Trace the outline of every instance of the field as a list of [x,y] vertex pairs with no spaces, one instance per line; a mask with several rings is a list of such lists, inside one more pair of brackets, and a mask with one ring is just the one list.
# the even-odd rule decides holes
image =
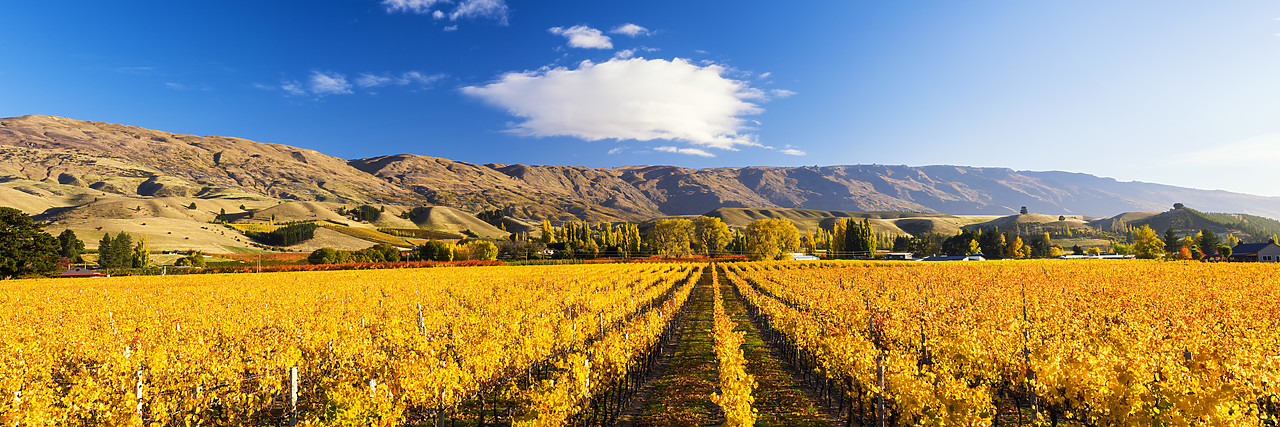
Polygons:
[[1280,361],[1278,267],[1267,265],[1116,261],[1023,261],[951,264],[818,262],[623,264],[334,271],[0,282],[0,397],[0,425],[440,425],[707,425],[874,425],[1264,425],[1278,420]]

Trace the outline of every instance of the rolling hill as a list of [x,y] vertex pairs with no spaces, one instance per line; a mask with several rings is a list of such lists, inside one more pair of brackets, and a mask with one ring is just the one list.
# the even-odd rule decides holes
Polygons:
[[[109,230],[121,221],[155,220],[207,223],[224,211],[239,218],[251,211],[277,215],[277,220],[332,219],[337,208],[368,204],[385,208],[388,214],[367,228],[464,228],[483,235],[499,234],[472,221],[472,212],[501,209],[511,231],[527,230],[541,220],[638,221],[667,216],[696,215],[717,211],[729,222],[784,209],[806,229],[851,212],[914,212],[918,215],[874,218],[878,228],[890,233],[931,231],[949,233],[979,221],[964,215],[1004,216],[1016,214],[1024,205],[1032,212],[1081,218],[1110,218],[1118,212],[1160,212],[1177,203],[1225,212],[1280,218],[1280,198],[1116,180],[1084,174],[954,166],[843,165],[796,167],[728,167],[699,169],[654,165],[596,168],[548,165],[474,164],[436,157],[404,154],[345,160],[306,149],[229,137],[184,135],[124,125],[34,115],[0,119],[0,201],[61,227]],[[458,212],[436,216],[445,227],[399,216],[415,207],[446,206]]]

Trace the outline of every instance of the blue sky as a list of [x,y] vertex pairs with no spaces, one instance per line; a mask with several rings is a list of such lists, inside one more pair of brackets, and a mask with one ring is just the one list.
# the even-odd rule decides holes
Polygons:
[[232,136],[309,148],[347,159],[409,152],[476,163],[562,164],[607,167],[635,164],[669,164],[692,167],[765,165],[944,164],[1084,172],[1114,178],[1280,196],[1280,3],[1257,1],[1090,1],[1068,2],[1023,1],[809,2],[713,1],[321,0],[304,2],[254,1],[12,2],[0,14],[5,59],[0,62],[0,116],[43,114],[134,125],[177,133]]

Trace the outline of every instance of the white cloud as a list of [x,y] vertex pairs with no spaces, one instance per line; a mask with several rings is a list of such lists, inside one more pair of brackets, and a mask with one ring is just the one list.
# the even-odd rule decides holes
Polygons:
[[356,84],[363,88],[376,87],[383,86],[391,82],[391,78],[390,77],[374,75],[365,73],[360,76],[360,77],[356,79]]
[[612,49],[612,44],[610,38],[597,29],[591,28],[584,25],[578,25],[566,29],[562,27],[552,27],[548,31],[554,34],[563,36],[567,38],[569,46],[579,48]]
[[452,26],[447,26],[443,28],[443,31],[448,32],[456,31],[458,28],[458,26],[456,25],[450,25]]
[[775,98],[784,98],[792,96],[796,94],[796,92],[790,90],[782,89],[775,89],[770,91],[771,95]]
[[425,14],[431,11],[436,4],[445,3],[449,2],[446,0],[383,0],[381,4],[385,7],[387,12],[407,12],[421,14]]
[[656,151],[667,152],[673,153],[706,157],[715,157],[714,155],[704,150],[693,148],[679,148],[671,146],[660,146],[655,148]]
[[[504,0],[462,0],[457,7],[447,14],[450,20],[486,18],[496,20],[502,25],[507,25],[508,21],[509,10]],[[384,0],[380,3],[385,7],[386,13],[395,13],[400,12],[420,14],[429,14],[436,19],[442,19],[446,17],[446,13],[442,9],[437,9],[438,5],[454,3],[450,0]]]
[[290,95],[298,96],[305,95],[307,92],[299,82],[295,81],[283,81],[280,88]]
[[487,18],[496,20],[502,25],[507,25],[509,10],[504,0],[463,0],[459,6],[450,14],[450,20],[456,20],[463,18],[473,19],[480,18]]
[[607,154],[611,155],[615,155],[623,152],[628,147],[624,146],[619,146],[608,150]]
[[386,75],[377,75],[369,73],[365,73],[356,79],[356,84],[363,88],[381,87],[390,85],[401,86],[407,86],[416,84],[426,86],[445,77],[442,75],[427,75],[417,71],[410,71],[394,77]]
[[185,85],[178,83],[171,82],[167,82],[163,84],[168,88],[178,90],[183,90],[187,88]]
[[803,156],[807,154],[807,153],[801,150],[788,148],[784,149],[778,150],[779,153],[788,155],[799,156]]
[[627,59],[633,57],[635,53],[634,50],[627,49],[625,50],[617,51],[614,56],[614,58],[621,59]]
[[765,79],[769,78],[772,74],[771,72],[765,72],[759,75],[760,80],[761,79]]
[[341,94],[351,94],[351,84],[347,81],[345,76],[340,73],[313,71],[309,84],[309,88],[312,93],[318,96]]
[[650,31],[644,27],[632,23],[628,23],[614,28],[609,33],[622,34],[632,37],[645,36],[650,35]]
[[612,60],[598,64],[583,62],[576,70],[559,67],[503,75],[498,81],[482,86],[469,86],[462,89],[465,94],[478,97],[523,119],[508,131],[525,136],[569,136],[591,141],[605,139],[649,141],[655,139],[676,140],[711,148],[733,150],[740,145],[758,146],[754,135],[743,133],[748,129],[740,116],[759,113],[763,110],[747,100],[763,98],[761,92],[740,81],[724,78],[720,66],[699,67],[681,59],[670,60],[633,58]]

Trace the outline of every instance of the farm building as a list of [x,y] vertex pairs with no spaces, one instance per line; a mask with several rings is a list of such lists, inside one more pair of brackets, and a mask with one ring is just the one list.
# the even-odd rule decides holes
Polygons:
[[1273,241],[1265,243],[1261,243],[1239,244],[1232,248],[1232,253],[1229,259],[1233,262],[1260,262],[1271,263],[1280,262],[1280,246]]
[[64,272],[58,275],[59,278],[87,278],[110,277],[110,275],[97,270],[79,267],[75,267]]

